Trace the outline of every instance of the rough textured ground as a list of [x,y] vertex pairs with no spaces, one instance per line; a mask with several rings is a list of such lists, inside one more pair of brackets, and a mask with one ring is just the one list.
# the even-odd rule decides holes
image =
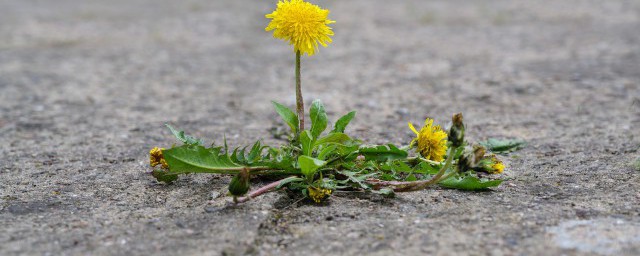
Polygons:
[[237,207],[221,207],[228,178],[211,175],[186,176],[173,185],[158,184],[147,173],[148,150],[153,146],[169,146],[175,142],[163,125],[166,121],[212,142],[226,134],[233,146],[264,138],[267,143],[278,143],[267,130],[281,125],[269,102],[274,99],[293,106],[293,55],[290,48],[263,31],[268,21],[263,16],[274,8],[274,1],[130,1],[62,1],[0,0],[0,255],[157,254],[289,255],[490,254],[501,255],[582,254],[640,255],[640,173],[632,165],[640,155],[640,1],[320,1],[336,22],[334,43],[317,55],[303,60],[303,84],[306,100],[323,99],[332,119],[355,108],[359,114],[348,131],[371,143],[406,143],[412,138],[406,122],[418,123],[430,116],[444,124],[453,112],[464,112],[470,138],[478,140],[494,137],[517,137],[529,140],[529,146],[505,158],[508,168],[503,185],[491,192],[475,193],[438,189],[403,194],[392,200],[356,195],[335,195],[323,206],[293,200],[283,193],[274,193]]

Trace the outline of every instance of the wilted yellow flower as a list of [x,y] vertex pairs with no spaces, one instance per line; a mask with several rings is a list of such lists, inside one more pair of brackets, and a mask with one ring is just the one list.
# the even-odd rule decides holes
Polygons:
[[485,156],[480,160],[477,166],[470,168],[478,172],[482,172],[490,174],[499,174],[503,172],[505,168],[505,166],[501,160],[494,154],[490,154],[492,155]]
[[505,167],[502,161],[497,158],[497,156],[493,155],[491,157],[491,163],[490,168],[486,168],[489,173],[492,174],[498,174],[503,172]]
[[443,131],[439,125],[433,126],[433,119],[426,119],[425,124],[420,131],[416,130],[412,123],[408,124],[410,129],[417,135],[415,139],[412,140],[411,145],[412,146],[416,145],[419,152],[423,157],[429,160],[438,161],[442,161],[446,153],[447,147],[447,133]]
[[308,194],[311,199],[317,203],[319,203],[324,199],[329,196],[332,192],[332,190],[323,188],[318,188],[311,186],[309,186],[308,189]]
[[503,163],[501,162],[497,162],[493,165],[492,166],[492,170],[495,171],[491,173],[493,174],[497,174],[502,173],[505,167]]
[[163,156],[162,151],[165,148],[161,148],[155,147],[150,150],[150,163],[151,167],[154,167],[160,164],[161,164],[163,168],[168,168],[168,165],[166,161]]
[[327,18],[329,10],[322,9],[318,6],[301,0],[284,0],[278,2],[276,10],[264,17],[268,18],[272,20],[264,30],[269,31],[274,30],[273,37],[289,42],[289,44],[294,46],[294,51],[303,54],[313,55],[317,49],[319,44],[325,47],[332,42],[331,38],[334,34],[330,27],[326,25],[336,22]]

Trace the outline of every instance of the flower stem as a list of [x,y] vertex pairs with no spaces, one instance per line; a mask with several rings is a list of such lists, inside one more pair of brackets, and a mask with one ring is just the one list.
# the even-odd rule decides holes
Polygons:
[[296,51],[295,78],[296,76],[296,107],[297,113],[299,120],[299,132],[302,132],[304,129],[304,103],[302,95],[301,84],[301,55],[300,51]]
[[385,186],[392,186],[395,192],[405,192],[421,190],[429,186],[437,183],[447,178],[451,177],[452,173],[449,174],[443,178],[443,176],[446,172],[446,170],[450,168],[452,163],[453,157],[457,149],[450,148],[448,154],[447,158],[444,163],[444,164],[437,174],[430,179],[429,180],[419,181],[402,182],[396,181],[367,181],[367,183],[373,185],[374,188],[377,188]]

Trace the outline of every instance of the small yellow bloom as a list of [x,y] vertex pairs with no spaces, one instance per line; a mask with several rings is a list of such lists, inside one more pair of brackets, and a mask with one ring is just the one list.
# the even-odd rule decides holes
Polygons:
[[318,6],[301,0],[284,0],[278,2],[276,10],[264,17],[268,18],[272,20],[264,30],[269,31],[274,30],[273,35],[274,37],[285,41],[294,46],[294,52],[306,53],[310,56],[313,55],[318,48],[318,44],[327,47],[327,44],[332,42],[331,38],[334,34],[330,27],[326,25],[336,22],[328,19],[329,10],[322,9]]
[[411,141],[411,146],[416,145],[419,152],[423,157],[429,160],[438,161],[443,161],[446,153],[447,147],[447,133],[443,131],[439,125],[433,126],[433,119],[426,119],[424,125],[419,132],[415,128],[412,123],[408,123],[409,127],[417,136],[416,138]]
[[331,195],[332,191],[333,190],[322,188],[318,188],[311,186],[309,186],[308,189],[308,194],[311,199],[317,203],[319,203],[324,199],[330,195]]
[[505,168],[505,166],[501,160],[494,154],[490,154],[492,155],[485,156],[483,157],[478,166],[473,169],[480,172],[484,172],[490,174],[499,174],[503,172]]
[[154,167],[160,164],[162,165],[162,168],[168,168],[168,165],[166,161],[163,156],[162,151],[165,148],[161,148],[155,147],[150,150],[150,163],[151,167]]
[[488,171],[491,174],[499,174],[503,172],[505,167],[502,161],[498,159],[494,154],[492,157],[492,163],[493,163],[490,167]]

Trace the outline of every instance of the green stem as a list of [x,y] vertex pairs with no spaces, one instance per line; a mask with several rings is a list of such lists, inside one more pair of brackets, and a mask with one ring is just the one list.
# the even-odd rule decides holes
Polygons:
[[456,150],[451,148],[450,147],[447,158],[444,165],[435,176],[431,179],[422,183],[423,184],[416,184],[416,186],[411,186],[408,191],[415,190],[419,190],[423,189],[428,186],[436,183],[440,181],[442,176],[445,174],[446,170],[450,168],[452,162],[453,156]]
[[419,157],[418,156],[418,160],[434,165],[440,165],[444,162],[440,162],[426,159]]
[[[446,178],[449,178],[455,171],[451,173],[444,177],[443,176],[446,172],[446,170],[450,168],[452,164],[453,156],[458,149],[449,148],[448,155],[443,165],[437,174],[430,179],[425,181],[397,182],[399,181],[369,181],[368,183],[375,187],[390,186],[394,187],[394,191],[399,192],[405,192],[412,191],[421,190],[429,186],[437,183],[441,181]],[[431,161],[425,159],[423,161]]]
[[301,84],[301,55],[300,51],[296,51],[295,78],[296,76],[296,107],[297,113],[299,120],[299,133],[303,131],[304,129],[304,103],[302,95]]
[[458,171],[456,170],[454,171],[453,171],[442,177],[438,182],[447,180],[448,179],[458,173]]

